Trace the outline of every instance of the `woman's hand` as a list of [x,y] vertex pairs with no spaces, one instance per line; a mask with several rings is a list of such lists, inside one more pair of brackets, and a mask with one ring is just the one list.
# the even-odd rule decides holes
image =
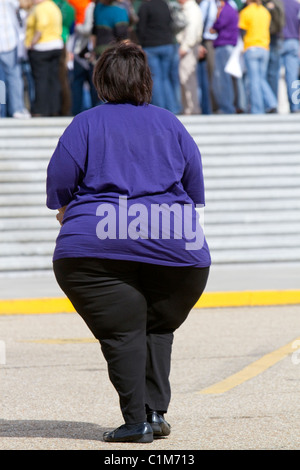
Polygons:
[[63,219],[65,211],[67,207],[68,206],[65,206],[59,209],[58,210],[58,215],[57,213],[56,218],[59,222],[62,227],[63,223]]

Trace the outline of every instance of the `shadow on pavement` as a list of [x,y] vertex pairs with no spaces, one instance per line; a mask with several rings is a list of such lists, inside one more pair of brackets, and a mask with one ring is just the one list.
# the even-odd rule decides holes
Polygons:
[[103,432],[112,430],[109,428],[103,428],[93,423],[87,423],[67,421],[37,420],[0,420],[0,437],[20,438],[24,437],[39,438],[51,438],[68,439],[87,440],[102,441]]

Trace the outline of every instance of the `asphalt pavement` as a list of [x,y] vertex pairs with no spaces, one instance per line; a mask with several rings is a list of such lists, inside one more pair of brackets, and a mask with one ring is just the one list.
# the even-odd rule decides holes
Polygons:
[[[76,313],[32,315],[0,315],[0,387],[1,393],[0,450],[100,450],[109,452],[126,451],[130,453],[140,450],[162,453],[180,451],[187,457],[200,450],[300,450],[300,305],[268,306],[194,309],[182,327],[176,332],[173,350],[171,377],[172,399],[166,418],[173,428],[169,437],[156,440],[149,444],[105,443],[102,438],[104,431],[113,429],[123,423],[116,394],[108,378],[106,366],[98,344]],[[247,289],[298,289],[299,265],[282,265],[277,266],[260,266],[220,267],[213,270],[207,289],[211,291]],[[2,299],[61,295],[52,276],[1,277],[0,282]],[[99,457],[107,458],[104,451]]]

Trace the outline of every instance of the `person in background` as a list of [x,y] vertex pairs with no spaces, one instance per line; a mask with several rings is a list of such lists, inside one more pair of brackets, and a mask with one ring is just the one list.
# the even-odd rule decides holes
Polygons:
[[148,63],[152,74],[153,83],[152,104],[167,109],[177,115],[180,111],[180,106],[177,100],[176,92],[172,84],[171,78],[174,55],[176,51],[175,40],[172,28],[172,19],[169,8],[165,0],[149,0],[143,2],[138,12],[139,21],[137,25],[137,33],[139,42],[146,53],[148,59]]
[[203,18],[203,32],[202,41],[199,49],[198,78],[199,83],[202,114],[210,114],[217,111],[217,103],[214,95],[213,84],[215,53],[213,42],[217,37],[217,34],[210,31],[216,19],[217,15],[217,5],[216,0],[201,0],[199,4]]
[[59,73],[61,88],[61,105],[60,116],[69,116],[71,112],[71,96],[69,75],[68,66],[67,68],[68,57],[66,45],[70,35],[73,31],[75,20],[75,10],[73,6],[71,6],[69,2],[65,0],[53,0],[60,9],[62,16],[63,21],[62,26],[62,38],[64,43],[64,47],[61,55],[60,62]]
[[278,97],[278,90],[280,71],[280,56],[282,40],[282,30],[285,23],[285,15],[284,8],[283,4],[281,0],[262,0],[262,4],[267,8],[271,15],[270,34],[270,51],[268,67],[267,72],[267,80],[275,96]]
[[129,20],[128,34],[128,38],[132,41],[138,43],[138,40],[136,34],[136,24],[137,26],[139,20],[138,15],[134,7],[132,0],[116,0],[117,4],[125,9],[127,12]]
[[125,8],[113,0],[101,0],[96,3],[94,14],[93,42],[95,55],[97,59],[106,49],[108,47],[114,43],[128,38],[129,34],[129,17]]
[[18,1],[14,0],[0,0],[0,68],[2,69],[3,83],[5,81],[7,102],[6,111],[8,116],[19,119],[26,119],[31,117],[24,103],[24,82],[23,82],[21,66],[18,55],[19,37],[19,27],[17,15],[20,5]]
[[271,16],[267,9],[262,4],[260,0],[247,0],[247,5],[240,13],[239,26],[244,42],[244,57],[247,75],[249,89],[250,111],[253,114],[259,114],[277,112],[277,99],[267,81],[267,71],[269,59],[270,31]]
[[[56,215],[62,225],[53,257],[53,268],[58,283],[99,342],[106,361],[110,380],[118,394],[124,424],[112,431],[104,432],[103,439],[107,442],[150,443],[154,437],[170,436],[171,428],[164,416],[168,411],[171,395],[169,378],[174,334],[185,320],[205,289],[211,261],[209,250],[197,214],[197,205],[204,206],[205,200],[201,156],[197,145],[178,118],[167,110],[151,105],[152,79],[146,56],[141,47],[128,41],[123,41],[107,49],[96,64],[94,75],[95,86],[105,103],[76,116],[60,138],[47,170],[47,207],[60,212]],[[163,219],[170,224],[170,232],[149,214],[158,206],[164,206]],[[177,212],[179,223],[170,223],[174,206],[182,213]]]
[[85,19],[86,11],[87,6],[91,3],[91,0],[68,0],[68,2],[75,10],[75,20],[76,24],[80,24],[84,23]]
[[6,102],[7,98],[6,96],[6,92],[5,75],[0,61],[0,118],[4,118],[7,117],[6,106]]
[[239,33],[238,24],[239,18],[237,10],[232,8],[228,2],[228,0],[221,0],[219,6],[216,20],[211,29],[211,33],[217,33],[218,37],[214,40],[215,56],[215,65],[213,79],[214,90],[219,112],[226,114],[234,114],[236,110],[234,105],[235,95],[232,76],[225,72],[225,68],[235,45],[237,44]]
[[197,73],[199,53],[199,47],[202,39],[203,23],[201,10],[195,0],[178,0],[182,7],[186,17],[187,25],[177,36],[177,40],[179,44],[179,54],[180,58],[179,67],[179,73],[182,95],[182,100],[183,114],[189,115],[194,114],[199,114],[200,112],[198,88],[198,80]]
[[35,96],[35,91],[34,80],[33,78],[27,50],[25,46],[26,26],[27,18],[31,9],[33,5],[33,0],[20,0],[20,7],[17,13],[19,26],[19,46],[18,50],[19,60],[21,67],[24,84],[24,100],[26,104],[27,110],[31,109]]
[[34,6],[27,19],[27,27],[25,44],[27,48],[33,76],[35,84],[35,99],[32,108],[32,113],[34,117],[53,116],[59,116],[61,108],[61,89],[59,77],[59,69],[60,61],[64,45],[62,37],[62,15],[60,10],[56,4],[51,0],[34,0]]
[[297,100],[293,100],[293,95],[296,90],[295,85],[299,77],[299,48],[300,26],[300,3],[296,0],[282,0],[284,5],[286,23],[283,29],[283,41],[281,53],[281,63],[283,64],[285,71],[285,77],[290,111],[293,113],[295,112],[299,112],[300,106]]
[[[94,66],[92,58],[93,50],[93,45],[91,39],[94,23],[94,16],[95,2],[92,1],[86,6],[84,18],[76,22],[71,49],[73,56],[73,72],[71,88],[72,92],[72,114],[77,115],[88,107],[93,107],[97,105],[99,101],[92,79]],[[87,100],[85,100],[85,93],[89,95]],[[88,90],[86,89],[86,85],[88,86]]]

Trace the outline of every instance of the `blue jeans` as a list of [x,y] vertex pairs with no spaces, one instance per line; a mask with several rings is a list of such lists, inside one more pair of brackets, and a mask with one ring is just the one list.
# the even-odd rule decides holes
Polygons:
[[207,60],[202,60],[198,62],[197,74],[198,78],[199,89],[200,105],[201,111],[203,115],[208,115],[212,114],[212,108],[210,94],[210,89],[208,75],[207,64]]
[[299,40],[295,39],[287,39],[283,41],[281,52],[281,60],[282,64],[285,68],[285,81],[286,81],[288,97],[290,109],[291,112],[294,112],[300,109],[299,104],[293,98],[293,93],[295,92],[295,88],[292,87],[294,81],[298,80],[299,75],[299,60],[298,56],[299,52]]
[[152,47],[145,47],[144,50],[147,56],[148,62],[151,72],[153,81],[152,104],[159,107],[165,108],[174,113],[178,113],[178,100],[173,86],[171,81],[171,77],[174,58],[174,44],[166,45]]
[[271,36],[270,47],[270,51],[268,67],[267,72],[267,80],[273,92],[276,97],[278,96],[278,87],[280,75],[280,60],[281,46],[282,42],[281,39],[273,36]]
[[226,46],[215,47],[215,66],[213,78],[213,89],[215,98],[217,102],[218,107],[220,112],[227,114],[235,114],[234,97],[234,90],[232,76],[225,72],[225,67],[233,49],[233,45],[226,45]]
[[[75,58],[74,63],[74,68],[71,82],[72,100],[72,113],[74,116],[82,112],[88,106],[94,107],[99,103],[99,99],[95,88],[93,82],[92,78],[93,74],[93,67],[90,63],[88,68],[83,67]],[[83,84],[88,83],[90,88],[90,99],[87,101]]]
[[6,90],[5,75],[2,67],[0,62],[0,118],[2,118],[6,117]]
[[250,108],[250,112],[253,114],[262,114],[266,111],[277,108],[277,99],[266,79],[269,56],[269,51],[263,48],[257,47],[249,47],[244,54],[245,63],[247,71],[249,88]]
[[11,116],[16,112],[21,112],[24,108],[24,86],[21,69],[21,65],[18,61],[17,48],[13,50],[5,53],[1,52],[0,55],[0,65],[4,73],[7,90],[8,110],[8,115]]

